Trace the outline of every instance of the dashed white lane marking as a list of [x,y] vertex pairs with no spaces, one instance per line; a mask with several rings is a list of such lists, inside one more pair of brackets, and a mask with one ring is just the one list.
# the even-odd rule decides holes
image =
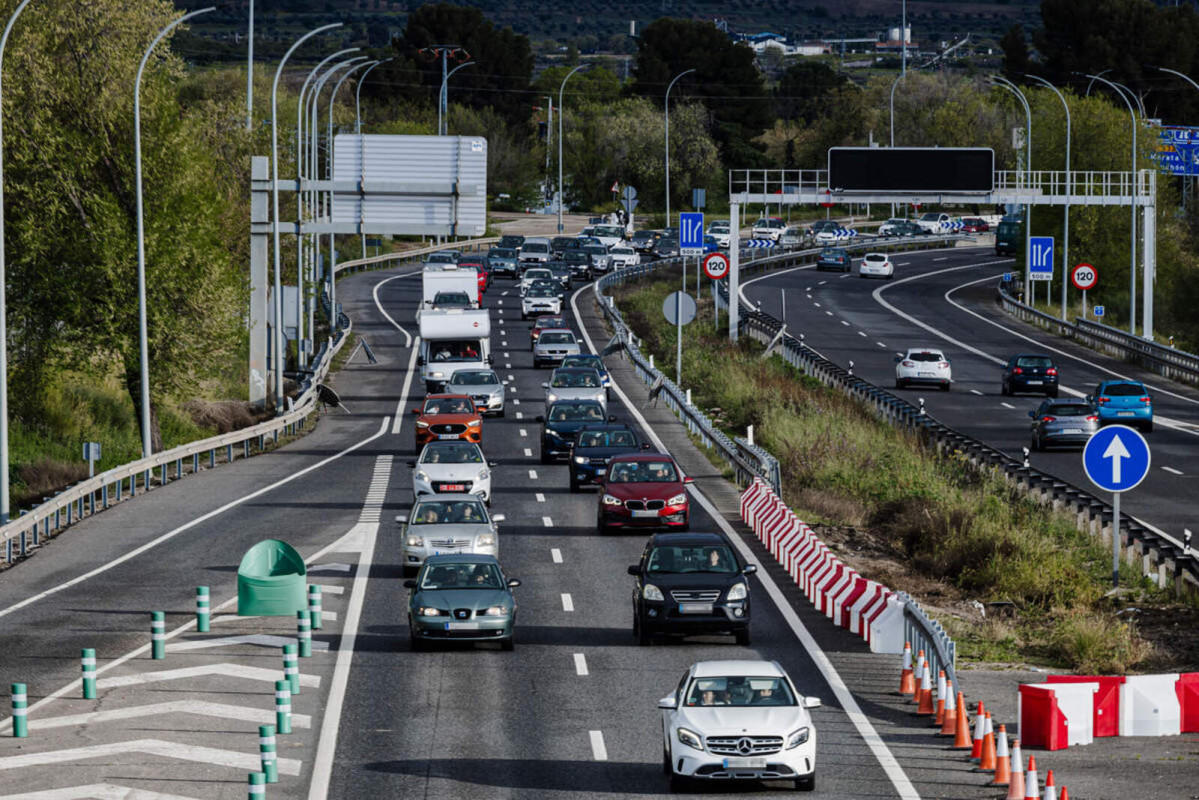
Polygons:
[[882,348],[886,349],[886,347],[885,343],[876,341],[876,345]]
[[821,281],[817,284],[820,285],[824,285],[828,282],[824,280]]
[[512,367],[511,363],[510,362],[506,362],[508,363],[505,363],[505,368],[511,369]]
[[858,331],[858,334],[863,337],[867,337],[867,334],[863,331]]
[[521,412],[515,412],[515,415],[516,419],[523,419],[523,413]]
[[594,761],[608,761],[608,756],[603,737],[602,732],[597,730],[589,731],[589,733]]
[[553,562],[559,564],[563,563],[562,555],[560,549],[556,548],[551,548],[551,555]]
[[810,286],[804,288],[805,293],[809,293],[812,291],[812,287]]
[[845,326],[849,326],[849,322],[844,320],[841,320],[841,324]]
[[501,299],[499,300],[497,300],[497,305],[501,305],[503,304],[503,300]]
[[841,279],[851,277],[851,273],[846,273],[839,276],[837,276]]
[[980,391],[975,389],[971,389],[970,392],[978,396],[982,396],[985,394],[984,393]]
[[502,296],[506,296],[510,293],[508,291],[504,291],[500,293]]
[[510,381],[515,380],[514,376],[511,374],[510,373],[507,377],[508,381],[509,379]]
[[830,316],[834,316],[833,312],[829,311],[825,311],[826,315]]
[[569,593],[561,593],[561,601],[563,606],[563,610],[567,612],[574,612],[573,600]]
[[898,262],[897,261],[896,266],[906,266],[910,264],[910,262]]
[[504,311],[501,309],[497,309],[499,315],[503,315]]
[[939,257],[931,259],[933,262],[937,262],[944,261],[948,259],[948,257]]
[[535,496],[537,502],[542,503],[546,502],[545,497],[543,493],[536,493]]
[[510,353],[508,352],[504,352],[503,354],[504,358],[510,358]]
[[529,476],[530,480],[537,480],[538,476],[536,470],[531,469],[529,472]]
[[1183,473],[1179,470],[1166,466],[1162,466],[1163,470],[1175,475],[1182,475]]
[[516,387],[510,385],[509,390],[511,393],[515,393],[516,391]]
[[513,402],[514,405],[520,405],[520,401],[519,398],[513,398],[512,402]]
[[[551,517],[547,516],[543,516],[542,519],[544,527],[553,527],[553,522]],[[569,595],[564,595],[564,597],[569,597]]]
[[1001,402],[1000,405],[1008,409],[1010,409],[1014,410],[1015,407],[1005,402]]
[[502,346],[507,346],[508,343],[505,341],[503,341],[501,342]]
[[531,449],[527,448],[524,448],[524,455],[527,457],[532,457],[532,453]]
[[821,308],[821,304],[817,302],[813,302],[814,306],[818,308]]
[[586,663],[585,655],[581,653],[577,653],[573,655],[576,672],[578,676],[586,676],[590,674]]

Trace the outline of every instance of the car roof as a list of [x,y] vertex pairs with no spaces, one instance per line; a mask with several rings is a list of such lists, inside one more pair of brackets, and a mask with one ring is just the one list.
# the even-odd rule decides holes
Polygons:
[[1144,383],[1142,381],[1129,379],[1110,379],[1099,382],[1101,386],[1117,385],[1132,385],[1144,387]]
[[613,458],[611,463],[619,462],[644,462],[667,459],[673,462],[674,460],[670,455],[656,452],[640,452],[620,455]]
[[654,545],[680,546],[697,545],[714,545],[719,544],[732,546],[729,540],[722,534],[718,532],[701,532],[671,533],[655,533],[652,538]]
[[444,399],[448,398],[453,399],[472,399],[469,394],[461,393],[440,393],[426,396],[425,400],[440,399]]
[[427,556],[425,562],[426,564],[449,563],[493,563],[499,566],[498,561],[494,555],[478,554],[456,553],[454,554],[443,554]]
[[441,492],[434,494],[428,494],[417,496],[414,501],[414,505],[425,502],[444,501],[458,501],[477,500],[481,502],[483,500],[478,495],[470,493],[452,493]]
[[577,399],[565,400],[556,401],[548,405],[546,409],[547,413],[553,408],[559,406],[594,406],[602,409],[602,406],[598,400],[590,399]]
[[692,665],[690,671],[693,677],[715,677],[735,675],[769,676],[784,677],[785,674],[777,662],[758,660],[726,660],[722,661],[714,661],[698,662]]
[[542,315],[537,317],[534,323],[535,327],[539,326],[545,321],[549,320],[560,319],[565,320],[565,316],[559,314],[557,315]]
[[584,359],[602,361],[598,355],[589,353],[582,353],[574,355],[568,356],[568,358],[575,359]]
[[545,328],[541,331],[542,335],[549,333],[569,333],[573,335],[573,330],[566,328]]
[[1037,353],[1023,352],[1021,353],[1017,353],[1012,356],[1012,358],[1023,358],[1027,357],[1046,358],[1052,360],[1052,356],[1044,353]]
[[603,432],[610,431],[627,431],[635,433],[635,431],[631,425],[624,423],[595,423],[583,425],[579,432],[590,431],[594,432],[599,431]]
[[598,375],[598,370],[592,367],[558,367],[553,370],[551,376],[559,374],[593,374]]
[[907,348],[907,352],[939,352],[943,353],[943,348],[929,345],[925,345],[921,346],[910,346]]

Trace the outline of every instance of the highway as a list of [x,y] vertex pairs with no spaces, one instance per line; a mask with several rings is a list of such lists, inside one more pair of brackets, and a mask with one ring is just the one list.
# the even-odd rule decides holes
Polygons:
[[[895,279],[887,281],[861,279],[854,272],[846,275],[803,267],[768,274],[744,283],[743,296],[777,318],[782,316],[784,297],[789,333],[804,334],[805,343],[844,368],[852,361],[856,375],[913,401],[924,398],[928,412],[940,421],[1018,458],[1030,442],[1028,411],[1035,410],[1043,398],[1037,395],[1001,396],[999,373],[1008,356],[1017,352],[1047,352],[1059,363],[1062,397],[1090,395],[1100,380],[1121,377],[1143,380],[1153,394],[1156,424],[1148,438],[1153,455],[1152,472],[1140,486],[1123,496],[1123,511],[1181,541],[1183,529],[1194,526],[1193,495],[1199,474],[1193,457],[1199,438],[1199,391],[1053,336],[1005,315],[995,302],[995,283],[1013,266],[1010,258],[996,257],[991,248],[956,248],[895,255]],[[948,393],[930,387],[894,389],[894,357],[910,346],[940,347],[952,361],[953,387]],[[1094,489],[1085,476],[1078,451],[1059,450],[1030,454],[1031,466],[1081,487]]]

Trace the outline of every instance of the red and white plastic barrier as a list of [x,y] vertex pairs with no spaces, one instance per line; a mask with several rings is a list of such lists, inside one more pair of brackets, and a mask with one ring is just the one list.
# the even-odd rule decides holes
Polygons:
[[1100,687],[1097,682],[1023,684],[1018,687],[1018,703],[1019,734],[1022,747],[1042,747],[1048,750],[1059,750],[1074,745],[1090,744],[1093,740],[1094,698]]
[[810,599],[815,608],[830,618],[833,623],[865,639],[873,652],[902,653],[904,642],[903,602],[883,585],[865,578],[835,556],[802,520],[791,511],[763,480],[756,479],[742,494],[740,504],[741,516],[805,595]]

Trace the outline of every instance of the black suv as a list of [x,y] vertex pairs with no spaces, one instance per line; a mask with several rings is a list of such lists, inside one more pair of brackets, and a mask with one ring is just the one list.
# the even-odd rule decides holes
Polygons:
[[522,235],[504,235],[501,238],[497,246],[503,248],[511,248],[519,251],[520,248],[524,243],[526,237]]
[[615,416],[605,417],[603,406],[597,401],[562,401],[551,404],[546,410],[546,414],[537,416],[534,421],[541,423],[541,463],[545,464],[553,462],[560,456],[568,456],[576,434],[584,425],[617,421]]
[[649,449],[649,444],[641,441],[632,427],[626,424],[587,424],[579,430],[572,443],[569,462],[570,470],[570,491],[577,493],[583,485],[593,485],[597,475],[603,473],[613,456]]
[[756,567],[742,562],[726,537],[720,533],[690,533],[658,533],[651,537],[638,564],[628,567],[628,573],[636,578],[632,595],[634,614],[634,634],[640,645],[650,645],[654,635],[691,635],[731,632],[739,645],[746,646],[750,643],[750,600],[748,576],[756,573]]
[[551,241],[551,249],[554,256],[560,258],[562,254],[568,250],[581,248],[582,244],[576,237],[570,237],[560,236],[554,237]]
[[577,249],[564,252],[561,259],[563,263],[569,266],[573,275],[585,278],[589,278],[592,272],[592,255],[581,249]]
[[852,267],[852,261],[847,251],[841,248],[824,248],[819,254],[816,261],[816,270],[835,269],[848,273]]
[[1058,370],[1051,356],[1040,354],[1025,354],[1012,355],[1003,368],[1001,379],[1001,395],[1010,396],[1018,392],[1027,392],[1044,393],[1047,397],[1056,398],[1059,393],[1059,379]]

